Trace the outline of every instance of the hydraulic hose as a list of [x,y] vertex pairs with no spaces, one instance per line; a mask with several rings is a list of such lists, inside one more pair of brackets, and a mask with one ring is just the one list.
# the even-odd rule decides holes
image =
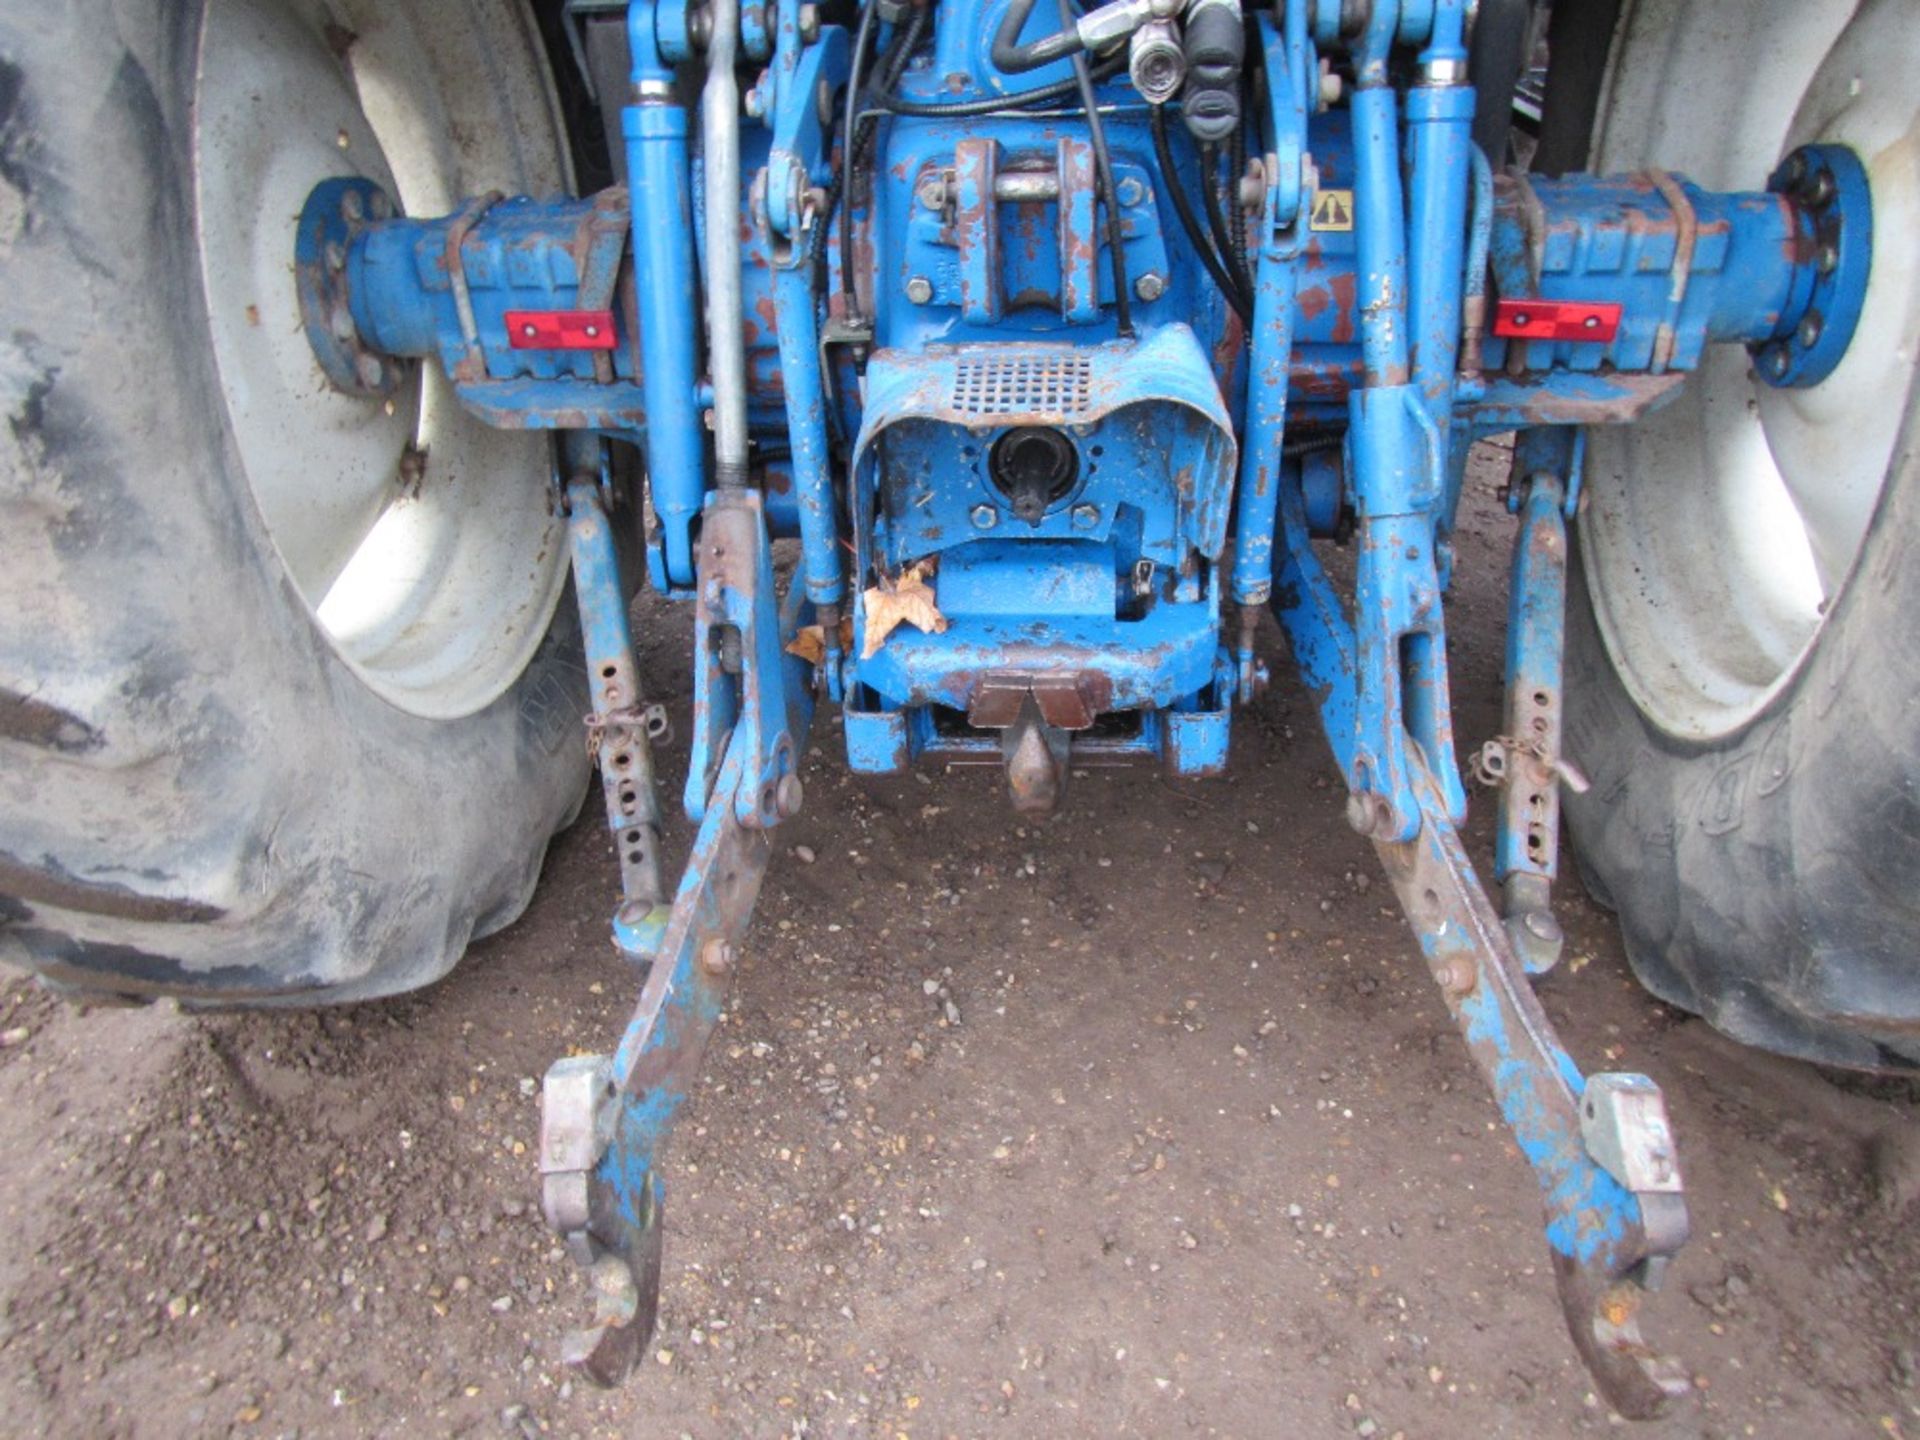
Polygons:
[[[926,118],[961,118],[992,114],[1064,98],[1078,90],[1078,78],[1069,78],[1030,89],[965,101],[925,102],[909,100],[892,93],[882,93],[872,97],[875,104],[893,114]],[[1094,83],[1103,82],[1124,68],[1126,60],[1124,52],[1093,68],[1090,77]]]
[[1236,290],[1248,311],[1252,310],[1254,291],[1251,276],[1246,266],[1244,250],[1236,248],[1221,205],[1215,179],[1218,167],[1216,146],[1204,144],[1200,147],[1202,176],[1202,194],[1210,231],[1231,276]]
[[996,33],[990,52],[991,63],[1002,73],[1014,74],[1032,71],[1056,60],[1080,53],[1084,48],[1069,12],[1062,11],[1062,29],[1054,34],[1027,44],[1020,43],[1019,38],[1036,0],[1012,0]]
[[[1131,338],[1134,333],[1131,314],[1131,296],[1124,246],[1124,234],[1119,208],[1116,183],[1104,128],[1085,55],[1077,52],[1072,55],[1071,63],[1086,115],[1095,162],[1096,178],[1105,212],[1109,257],[1115,293],[1116,328],[1120,337]],[[1058,0],[1062,24],[1070,30],[1072,25],[1071,0]]]
[[838,200],[842,209],[840,230],[841,283],[844,315],[849,323],[856,321],[860,314],[858,290],[854,272],[854,243],[853,228],[856,133],[864,58],[871,42],[877,17],[877,0],[869,0],[863,9],[853,44],[846,95],[842,136],[842,165]]
[[1164,105],[1154,105],[1151,110],[1151,128],[1155,154],[1163,185],[1189,242],[1218,288],[1245,326],[1251,326],[1251,310],[1206,234],[1179,179],[1171,151]]

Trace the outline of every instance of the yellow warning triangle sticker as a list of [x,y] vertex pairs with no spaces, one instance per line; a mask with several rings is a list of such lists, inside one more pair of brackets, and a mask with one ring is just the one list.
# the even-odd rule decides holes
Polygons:
[[1353,227],[1353,191],[1349,189],[1328,189],[1317,191],[1310,216],[1311,229],[1326,231],[1351,231]]

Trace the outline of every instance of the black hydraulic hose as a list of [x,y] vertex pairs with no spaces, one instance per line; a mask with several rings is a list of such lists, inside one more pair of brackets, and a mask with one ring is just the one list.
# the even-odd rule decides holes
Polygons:
[[1231,276],[1203,230],[1189,198],[1179,181],[1170,147],[1164,104],[1156,104],[1151,107],[1151,126],[1154,150],[1162,182],[1189,242],[1226,300],[1247,328],[1251,326],[1251,315]]
[[[1096,181],[1105,210],[1109,254],[1114,287],[1117,334],[1124,338],[1133,337],[1130,286],[1124,250],[1124,234],[1111,158],[1085,54],[1075,51],[1070,60],[1086,115],[1095,162]],[[1071,0],[1058,0],[1062,24],[1071,30],[1072,24]]]
[[[924,33],[927,22],[927,6],[916,6],[907,24],[897,29],[882,59],[880,81],[883,90],[890,90],[898,81]],[[816,287],[824,289],[823,267],[827,239],[843,188],[842,176],[836,174],[828,183],[823,201],[816,216],[809,253]],[[856,163],[863,159],[877,122],[871,112],[862,112],[853,144]]]
[[877,18],[878,0],[869,0],[863,10],[853,47],[847,86],[842,137],[842,166],[839,201],[845,207],[840,232],[841,276],[844,316],[850,323],[858,319],[860,310],[854,267],[853,219],[856,136],[864,58],[870,46]]
[[1036,0],[1012,0],[996,33],[990,52],[991,63],[1002,73],[1013,74],[1031,71],[1053,61],[1082,52],[1084,48],[1076,30],[1072,15],[1063,8],[1061,31],[1024,46],[1018,39]]
[[[892,93],[923,35],[928,21],[928,5],[918,5],[913,8],[906,22],[896,28],[879,66],[876,88],[880,94]],[[879,117],[869,111],[862,111],[854,148],[858,157],[864,160],[878,126]]]
[[[871,98],[877,106],[897,115],[927,118],[961,118],[987,115],[1063,98],[1075,92],[1079,85],[1076,77],[1025,90],[965,101],[929,102],[912,101],[891,93],[880,93]],[[1097,83],[1117,73],[1126,63],[1125,51],[1092,70],[1092,79]]]
[[1233,278],[1234,284],[1248,313],[1253,309],[1254,289],[1251,277],[1247,269],[1243,250],[1236,251],[1221,205],[1215,181],[1217,169],[1217,147],[1203,144],[1200,148],[1202,167],[1202,194],[1211,233]]

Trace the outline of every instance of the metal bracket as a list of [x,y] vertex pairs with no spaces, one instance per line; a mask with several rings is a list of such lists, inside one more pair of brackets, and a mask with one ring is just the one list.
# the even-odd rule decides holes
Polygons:
[[692,750],[684,802],[689,818],[703,821],[723,789],[718,780],[723,757],[737,756],[742,778],[724,792],[743,825],[767,829],[798,812],[804,796],[797,773],[797,748],[788,718],[789,705],[769,541],[760,493],[743,488],[712,491],[705,506],[699,544],[699,573],[695,623],[695,702]]
[[797,266],[806,262],[806,192],[817,180],[816,170],[826,164],[830,136],[817,98],[823,89],[830,97],[846,80],[849,67],[849,40],[844,26],[825,26],[814,43],[804,43],[799,33],[794,0],[781,0],[774,62],[770,69],[772,102],[768,110],[773,137],[767,166],[766,217],[771,233],[789,242],[786,255],[777,257]]

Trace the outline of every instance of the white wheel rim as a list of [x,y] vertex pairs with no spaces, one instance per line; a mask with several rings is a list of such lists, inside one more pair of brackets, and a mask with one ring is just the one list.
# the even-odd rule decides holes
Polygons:
[[[194,117],[195,206],[210,333],[232,435],[260,518],[286,572],[335,650],[374,691],[406,711],[435,719],[469,714],[496,699],[522,672],[545,633],[565,580],[565,536],[546,508],[547,440],[539,434],[493,430],[464,413],[433,363],[388,402],[344,395],[327,384],[301,329],[292,262],[296,220],[312,186],[331,176],[362,175],[379,183],[412,215],[445,214],[460,197],[496,188],[512,193],[554,193],[568,181],[559,129],[531,23],[507,0],[461,0],[421,7],[297,0],[211,0],[202,32]],[[401,459],[410,441],[426,452],[416,488],[401,478]]]
[[1867,166],[1874,200],[1874,256],[1863,318],[1845,357],[1827,380],[1807,389],[1777,390],[1759,382],[1739,347],[1716,347],[1675,404],[1634,427],[1591,431],[1583,512],[1583,559],[1595,614],[1616,667],[1644,714],[1671,734],[1705,740],[1742,727],[1791,679],[1854,564],[1887,471],[1920,351],[1920,279],[1911,260],[1920,220],[1920,102],[1909,73],[1920,48],[1920,6],[1896,0],[1643,0],[1628,14],[1603,107],[1593,166],[1607,174],[1659,165],[1715,189],[1758,189],[1784,153],[1811,141],[1850,145]]

